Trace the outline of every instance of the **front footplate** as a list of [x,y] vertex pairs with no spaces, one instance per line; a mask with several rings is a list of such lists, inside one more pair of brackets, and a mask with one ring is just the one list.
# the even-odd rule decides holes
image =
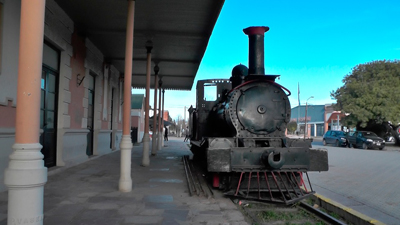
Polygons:
[[281,148],[277,147],[265,147],[261,148],[243,147],[234,147],[229,149],[209,148],[207,150],[207,164],[209,172],[234,172],[270,170],[275,171],[328,171],[328,155],[326,150],[320,149],[311,149],[304,147],[285,147]]

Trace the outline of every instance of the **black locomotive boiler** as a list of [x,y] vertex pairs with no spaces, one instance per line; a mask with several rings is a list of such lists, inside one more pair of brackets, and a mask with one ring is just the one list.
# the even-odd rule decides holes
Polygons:
[[224,190],[226,195],[291,204],[314,193],[308,178],[307,171],[328,171],[328,156],[325,150],[311,149],[311,139],[291,139],[286,136],[286,127],[290,120],[291,110],[289,99],[290,91],[274,81],[279,75],[265,75],[264,68],[264,33],[270,29],[267,27],[250,27],[243,30],[249,38],[249,68],[243,65],[239,65],[233,68],[231,79],[218,79],[200,80],[197,84],[197,99],[196,108],[190,107],[189,127],[191,139],[191,149],[195,160],[203,162],[212,178],[213,186]]

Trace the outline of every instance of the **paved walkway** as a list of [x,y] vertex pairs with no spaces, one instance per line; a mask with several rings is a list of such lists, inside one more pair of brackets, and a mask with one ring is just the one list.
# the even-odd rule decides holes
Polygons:
[[385,151],[373,150],[366,150],[350,148],[345,148],[317,145],[312,144],[314,148],[324,148],[328,150],[329,168],[329,172],[313,173],[309,173],[313,188],[320,194],[386,224],[391,224],[396,225],[400,224],[400,196],[399,192],[400,184],[400,156],[399,147],[393,145],[385,147]]
[[[242,214],[230,200],[221,196],[216,196],[214,200],[189,196],[181,156],[190,154],[187,144],[183,142],[183,138],[170,137],[170,141],[166,142],[167,147],[163,148],[156,156],[150,158],[152,164],[148,167],[140,166],[141,161],[142,145],[134,146],[132,154],[132,168],[133,190],[129,193],[122,193],[118,191],[118,185],[120,170],[120,151],[98,157],[77,166],[66,169],[50,170],[48,182],[45,187],[44,200],[45,225],[114,225],[137,224],[163,224],[167,225],[182,224],[205,224],[210,225],[219,224],[240,225],[248,224]],[[0,225],[6,225],[7,192],[2,192],[0,196]]]

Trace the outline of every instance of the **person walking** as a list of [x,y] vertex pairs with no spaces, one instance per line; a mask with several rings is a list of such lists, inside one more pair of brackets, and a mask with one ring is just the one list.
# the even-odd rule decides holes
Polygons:
[[190,139],[189,133],[189,129],[190,128],[186,127],[185,132],[185,137],[184,142],[185,142]]
[[168,128],[165,128],[164,139],[164,141],[168,141]]

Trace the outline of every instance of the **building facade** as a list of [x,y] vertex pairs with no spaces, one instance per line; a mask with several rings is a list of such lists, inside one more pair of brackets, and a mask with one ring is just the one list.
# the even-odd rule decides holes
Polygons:
[[144,109],[144,101],[145,99],[144,94],[132,94],[131,103],[131,124],[132,132],[131,130],[132,142],[134,143],[138,142],[142,142],[142,140],[144,133],[144,118],[145,114]]
[[[308,106],[303,105],[292,108],[291,113],[291,121],[295,121],[298,125],[297,134],[302,134],[306,133],[306,136],[313,137],[318,136],[322,136],[325,132],[325,105],[306,105]],[[306,128],[307,125],[307,130]]]
[[[103,54],[91,40],[78,33],[74,28],[75,24],[57,4],[54,0],[46,0],[43,46],[43,58],[41,84],[40,128],[40,143],[43,147],[41,151],[44,156],[45,166],[49,168],[57,166],[71,166],[85,161],[92,156],[106,154],[118,149],[122,133],[122,125],[121,108],[123,89],[119,71],[111,64],[106,63]],[[5,191],[4,178],[4,172],[8,165],[15,141],[17,94],[17,83],[19,52],[21,1],[4,1],[0,2],[1,23],[0,114],[0,191]]]
[[[303,105],[297,106],[291,109],[291,121],[295,121],[298,125],[297,134],[304,135],[304,132],[309,137],[323,136],[327,130],[342,130],[343,127],[340,121],[344,116],[340,111],[334,111],[332,104],[326,104],[324,105]],[[307,129],[304,128],[307,126]]]

